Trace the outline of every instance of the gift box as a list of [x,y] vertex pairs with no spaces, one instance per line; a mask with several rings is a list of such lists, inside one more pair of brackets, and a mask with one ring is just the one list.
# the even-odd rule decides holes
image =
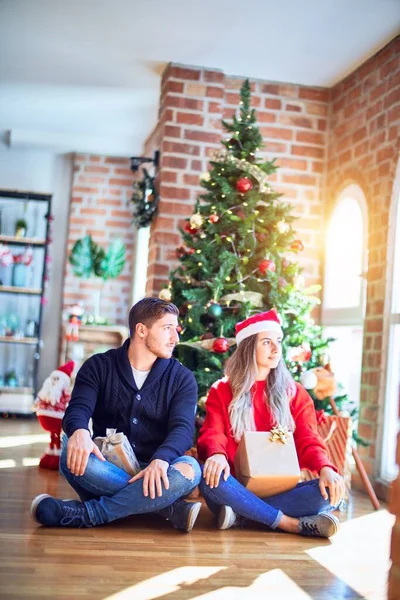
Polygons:
[[[319,417],[318,422],[318,431],[328,449],[328,454],[330,462],[337,468],[339,473],[344,477],[347,491],[349,492],[351,487],[352,440],[352,417],[345,416],[325,415]],[[302,472],[302,480],[308,480],[318,478],[318,473],[304,469]]]
[[292,433],[283,428],[275,428],[269,432],[245,432],[239,444],[234,461],[236,477],[244,486],[256,495],[263,498],[293,489],[300,480],[300,470],[296,450]]
[[100,450],[106,460],[117,466],[132,476],[136,475],[141,469],[139,462],[125,434],[121,432],[117,434],[116,429],[106,429],[106,436],[97,436],[93,441]]

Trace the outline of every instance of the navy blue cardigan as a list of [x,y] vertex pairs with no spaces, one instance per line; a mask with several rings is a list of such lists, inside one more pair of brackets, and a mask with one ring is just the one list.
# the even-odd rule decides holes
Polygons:
[[142,387],[138,390],[128,358],[129,338],[122,347],[92,356],[82,366],[77,375],[70,402],[63,420],[63,428],[69,438],[77,429],[88,429],[89,419],[93,418],[93,437],[106,435],[106,428],[114,428],[126,435],[140,461],[149,462],[154,459],[162,459],[169,463],[181,455],[192,446],[197,398],[197,385],[193,374],[176,359],[157,359]]

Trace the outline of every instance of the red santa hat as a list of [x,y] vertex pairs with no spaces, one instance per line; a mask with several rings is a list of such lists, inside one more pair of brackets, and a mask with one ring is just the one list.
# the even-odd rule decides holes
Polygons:
[[272,309],[272,310],[254,315],[236,325],[236,341],[237,345],[246,338],[262,332],[273,331],[279,333],[282,337],[283,333],[281,326],[279,316],[276,311]]
[[59,366],[55,371],[60,372],[65,373],[68,378],[68,384],[75,365],[74,361],[71,360],[64,364],[65,365]]

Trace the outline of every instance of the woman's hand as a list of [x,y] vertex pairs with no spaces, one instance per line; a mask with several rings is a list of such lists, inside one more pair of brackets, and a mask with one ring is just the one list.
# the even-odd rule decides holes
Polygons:
[[343,477],[337,473],[330,467],[323,467],[320,472],[319,485],[322,496],[327,500],[328,496],[326,489],[327,487],[329,490],[329,496],[330,504],[336,507],[345,495],[345,487]]
[[207,484],[212,488],[217,487],[219,483],[220,479],[221,473],[224,472],[224,480],[226,481],[230,474],[230,468],[227,460],[225,454],[214,454],[206,460],[203,470],[203,476],[205,479]]

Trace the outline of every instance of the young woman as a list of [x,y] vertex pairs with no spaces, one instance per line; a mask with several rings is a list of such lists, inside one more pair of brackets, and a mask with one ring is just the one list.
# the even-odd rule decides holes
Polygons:
[[[307,536],[330,537],[338,531],[339,520],[329,513],[339,507],[345,494],[343,479],[329,459],[325,445],[318,433],[314,406],[312,400],[304,388],[293,380],[282,359],[282,331],[277,313],[271,310],[246,319],[236,326],[237,349],[227,362],[225,371],[226,377],[216,382],[210,390],[206,404],[206,416],[198,441],[199,458],[205,461],[200,488],[211,511],[218,515],[218,527],[223,530],[239,523],[241,517],[265,524],[272,529],[278,528],[285,531]],[[292,490],[262,499],[255,496],[234,478],[234,459],[237,448],[244,431],[269,431],[276,425],[287,426],[293,433],[300,467],[319,472],[319,479],[300,483]]]

